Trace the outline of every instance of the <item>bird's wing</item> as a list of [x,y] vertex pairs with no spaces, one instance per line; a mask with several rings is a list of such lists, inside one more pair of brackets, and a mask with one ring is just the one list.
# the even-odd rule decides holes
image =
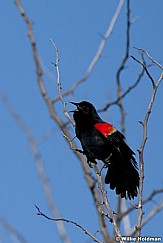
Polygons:
[[113,146],[115,150],[123,156],[124,154],[129,153],[131,157],[134,153],[125,142],[124,139],[125,139],[124,135],[115,128],[112,124],[107,123],[103,122],[105,123],[96,123],[94,127],[101,135],[105,136],[109,144]]
[[111,124],[103,122],[99,123],[96,123],[94,127],[103,135],[106,137],[108,137],[108,135],[110,135],[117,131],[117,129]]
[[99,131],[102,135],[109,139],[110,141],[115,140],[114,143],[115,141],[117,142],[121,141],[125,139],[124,135],[121,133],[111,124],[105,122],[101,123],[103,122],[99,123],[96,123],[94,127],[95,127],[95,129]]

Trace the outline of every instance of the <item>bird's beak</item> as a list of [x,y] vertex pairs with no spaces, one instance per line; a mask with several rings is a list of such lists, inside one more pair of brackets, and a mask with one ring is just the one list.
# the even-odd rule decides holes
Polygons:
[[78,106],[79,103],[75,102],[69,102],[72,104],[76,106]]
[[77,108],[76,110],[72,110],[69,112],[73,112],[78,111],[78,104],[80,103],[74,102],[69,102],[72,104],[76,106]]

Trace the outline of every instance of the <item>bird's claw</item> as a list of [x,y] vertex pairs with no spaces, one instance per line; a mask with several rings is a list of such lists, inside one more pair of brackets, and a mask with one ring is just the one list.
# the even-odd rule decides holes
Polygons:
[[74,150],[84,155],[85,154],[84,151],[83,151],[79,149],[76,149]]
[[96,165],[97,165],[97,163],[94,159],[94,161],[91,161],[87,160],[87,162],[90,168],[94,167],[92,165],[92,163]]

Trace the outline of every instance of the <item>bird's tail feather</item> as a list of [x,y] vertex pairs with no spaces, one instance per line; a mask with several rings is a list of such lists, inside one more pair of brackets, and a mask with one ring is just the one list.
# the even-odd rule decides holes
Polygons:
[[[122,162],[122,158],[116,158],[112,157],[110,162],[108,165],[108,170],[105,178],[105,182],[106,184],[110,184],[110,189],[114,190],[115,189],[116,190],[116,194],[120,195],[122,198],[126,198],[133,199],[137,196],[138,192],[137,190],[139,186],[139,174],[136,168],[135,163],[136,162],[133,156],[131,157],[124,157]],[[121,163],[118,162],[120,161]]]

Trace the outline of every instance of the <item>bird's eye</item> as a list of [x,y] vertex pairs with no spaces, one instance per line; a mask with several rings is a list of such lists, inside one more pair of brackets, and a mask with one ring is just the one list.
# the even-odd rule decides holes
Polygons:
[[89,110],[90,109],[86,106],[84,105],[81,107],[83,111],[88,112]]
[[90,110],[89,107],[88,107],[84,105],[83,104],[81,108],[84,113],[89,113]]

